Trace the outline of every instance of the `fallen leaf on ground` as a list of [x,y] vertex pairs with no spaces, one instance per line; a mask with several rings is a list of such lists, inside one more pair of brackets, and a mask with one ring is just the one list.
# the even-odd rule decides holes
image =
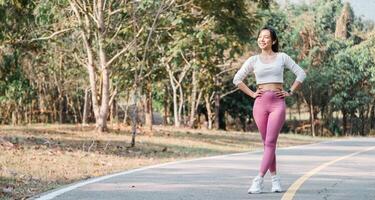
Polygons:
[[2,189],[2,193],[7,194],[8,194],[8,195],[13,193],[14,188],[12,186],[8,186],[3,188]]
[[8,148],[13,148],[14,146],[14,144],[2,138],[0,138],[0,145],[4,147],[10,149]]

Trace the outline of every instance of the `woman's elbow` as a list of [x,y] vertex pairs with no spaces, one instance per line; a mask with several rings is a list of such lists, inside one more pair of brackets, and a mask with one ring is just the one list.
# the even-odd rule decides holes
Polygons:
[[303,69],[302,74],[303,81],[305,78],[306,78],[307,74]]
[[301,83],[305,80],[306,76],[306,74],[304,71],[297,76],[297,81],[299,81]]
[[238,86],[242,81],[238,79],[235,78],[235,80],[234,78],[232,82],[237,88]]

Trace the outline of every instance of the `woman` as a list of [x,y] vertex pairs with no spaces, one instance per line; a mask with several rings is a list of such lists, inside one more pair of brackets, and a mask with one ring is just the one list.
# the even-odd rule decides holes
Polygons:
[[[242,92],[255,99],[253,111],[253,116],[262,138],[264,146],[264,152],[258,176],[254,178],[251,186],[247,193],[261,193],[263,190],[263,178],[269,169],[271,174],[272,186],[271,192],[282,192],[279,175],[278,177],[276,173],[276,158],[275,154],[277,138],[285,120],[285,97],[291,96],[295,90],[299,88],[306,76],[302,68],[295,63],[287,54],[278,52],[278,39],[275,30],[269,27],[262,28],[258,35],[258,45],[261,50],[260,54],[249,57],[234,77],[233,82]],[[283,72],[285,67],[289,69],[296,75],[296,80],[288,91],[283,90]],[[257,89],[255,92],[251,90],[242,82],[251,71],[255,74]]]

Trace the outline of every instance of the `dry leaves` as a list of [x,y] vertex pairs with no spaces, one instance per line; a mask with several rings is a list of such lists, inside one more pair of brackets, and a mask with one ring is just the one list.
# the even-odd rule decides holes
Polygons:
[[9,150],[10,149],[14,148],[15,147],[14,144],[8,141],[1,137],[0,138],[0,146],[2,146],[4,148]]

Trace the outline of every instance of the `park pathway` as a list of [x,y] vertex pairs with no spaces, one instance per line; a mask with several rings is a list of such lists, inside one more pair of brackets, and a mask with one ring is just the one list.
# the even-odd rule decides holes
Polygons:
[[375,138],[348,138],[333,141],[287,148],[281,148],[277,150],[278,162],[278,168],[285,192],[275,193],[270,192],[270,178],[268,173],[265,177],[265,192],[261,194],[246,194],[252,177],[256,175],[261,158],[262,152],[242,153],[163,164],[92,179],[70,185],[44,194],[33,199],[44,200],[50,199],[61,200],[181,200],[249,200],[253,199],[276,200],[354,200],[375,200]]

